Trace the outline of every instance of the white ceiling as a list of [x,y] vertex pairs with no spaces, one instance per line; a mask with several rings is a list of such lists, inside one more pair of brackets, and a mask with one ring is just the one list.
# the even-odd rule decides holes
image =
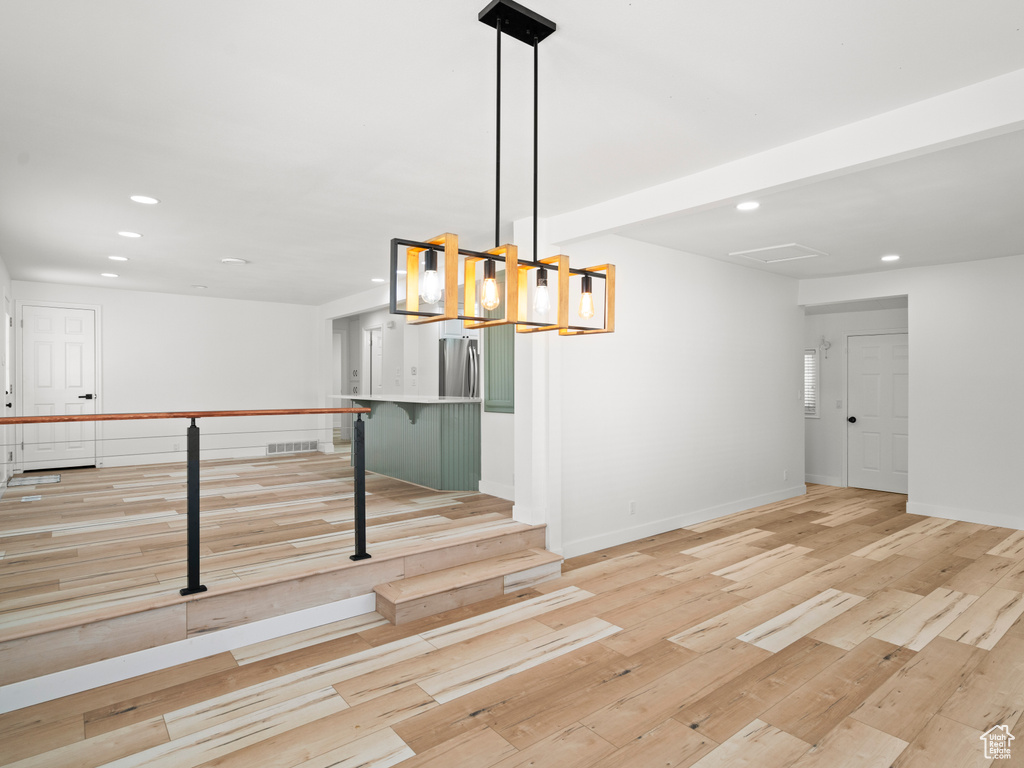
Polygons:
[[[456,231],[470,248],[492,245],[494,31],[475,20],[485,0],[398,0],[358,4],[341,0],[1,0],[0,5],[0,254],[15,279],[186,293],[205,283],[205,295],[317,304],[367,290],[373,277],[386,277],[388,240]],[[900,0],[781,0],[771,3],[730,0],[678,3],[632,0],[532,0],[530,7],[557,22],[560,29],[541,45],[541,216],[559,214],[690,174],[1024,68],[1024,5],[1017,0]],[[796,241],[829,253],[829,257],[771,266],[782,274],[836,274],[876,269],[879,252],[901,252],[901,266],[1024,253],[1022,221],[1024,134],[1018,132],[763,196],[760,210],[741,219],[731,204],[624,228],[621,234],[723,259],[728,252]],[[530,49],[505,38],[504,223],[530,215]],[[110,254],[130,256],[115,279],[101,278]],[[132,193],[156,196],[162,204],[143,207],[127,200]],[[228,256],[250,259],[245,268],[220,265]],[[124,228],[145,234],[138,242],[116,236]]]
[[[848,274],[1024,254],[1024,131],[1018,131],[783,191],[752,195],[762,206],[753,212],[738,212],[733,203],[690,214],[683,213],[620,229],[623,235],[693,253],[798,278]],[[764,264],[731,254],[795,242],[828,255]],[[898,262],[883,264],[879,259],[888,253],[901,256]]]

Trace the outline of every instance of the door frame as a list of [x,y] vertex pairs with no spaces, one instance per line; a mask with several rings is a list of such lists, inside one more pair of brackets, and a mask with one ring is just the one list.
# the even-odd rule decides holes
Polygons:
[[[45,300],[17,299],[15,303],[16,326],[14,359],[15,365],[11,380],[14,384],[14,410],[17,416],[23,416],[24,366],[23,311],[25,306],[35,306],[58,309],[94,310],[95,325],[94,330],[94,369],[96,373],[96,384],[95,413],[100,414],[104,412],[103,404],[104,392],[102,361],[102,306],[97,305]],[[24,426],[19,424],[16,428],[13,471],[22,471],[24,461],[23,452],[21,448]],[[96,461],[96,468],[103,467],[103,421],[97,421],[95,425]]]
[[362,327],[361,362],[363,366],[362,385],[364,389],[363,394],[369,395],[373,395],[372,386],[372,354],[371,343],[373,331],[380,331],[380,343],[382,350],[382,355],[381,378],[385,379],[383,360],[383,323],[376,324]]
[[[851,337],[867,336],[896,335],[906,334],[908,338],[908,347],[910,343],[909,331],[906,327],[901,329],[861,330],[846,332],[843,335],[842,376],[844,398],[842,440],[842,479],[843,487],[849,487],[848,470],[848,447],[849,439],[847,431],[847,419],[849,415],[849,390],[848,367],[849,341]],[[908,436],[908,454],[912,446]]]

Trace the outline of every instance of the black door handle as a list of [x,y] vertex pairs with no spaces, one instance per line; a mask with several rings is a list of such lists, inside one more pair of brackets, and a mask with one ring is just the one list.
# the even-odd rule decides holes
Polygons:
[[857,417],[852,416],[848,417],[848,422],[851,423],[856,423],[857,419],[855,418]]
[[13,406],[13,404],[11,403],[6,403],[6,407],[8,408],[12,408]]
[[94,399],[95,395],[93,394],[88,394],[84,395],[78,396],[79,399],[85,399],[89,400]]

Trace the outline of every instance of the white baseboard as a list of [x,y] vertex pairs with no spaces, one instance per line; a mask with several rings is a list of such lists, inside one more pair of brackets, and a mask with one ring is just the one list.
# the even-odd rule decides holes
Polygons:
[[371,593],[187,639],[0,687],[0,713],[4,713],[213,655],[371,612],[375,610],[375,593]]
[[607,532],[595,536],[564,543],[564,557],[569,558],[617,545],[626,543],[704,522],[737,512],[799,496],[806,495],[806,486],[801,484],[778,491],[729,502],[704,509],[660,519],[639,525]]
[[842,478],[837,476],[829,476],[807,475],[805,477],[805,482],[809,483],[839,487],[844,487]]
[[492,496],[510,501],[514,501],[514,486],[482,480],[480,480],[478,487],[479,492]]
[[993,526],[1024,530],[1024,513],[1012,513],[984,511],[951,507],[920,502],[908,501],[906,510],[908,514],[928,516]]

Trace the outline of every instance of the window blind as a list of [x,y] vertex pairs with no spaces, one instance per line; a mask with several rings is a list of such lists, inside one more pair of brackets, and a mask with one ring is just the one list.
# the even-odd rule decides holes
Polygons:
[[819,398],[819,380],[818,349],[806,349],[804,355],[804,417],[818,418]]

